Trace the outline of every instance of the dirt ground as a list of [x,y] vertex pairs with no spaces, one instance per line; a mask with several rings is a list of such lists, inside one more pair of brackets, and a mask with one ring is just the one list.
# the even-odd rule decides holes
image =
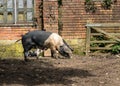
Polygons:
[[82,56],[78,56],[74,55],[72,59],[55,59],[48,57],[44,57],[38,60],[36,59],[30,59],[30,61],[28,62],[24,62],[22,57],[17,59],[10,58],[0,60],[0,86],[120,86],[120,56],[111,55],[103,56],[88,56],[90,57]]

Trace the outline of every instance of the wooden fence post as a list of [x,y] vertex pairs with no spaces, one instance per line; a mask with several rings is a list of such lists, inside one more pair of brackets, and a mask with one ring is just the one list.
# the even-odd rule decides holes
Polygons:
[[91,29],[92,28],[88,27],[86,29],[87,34],[86,35],[86,55],[89,55],[90,49],[90,37]]

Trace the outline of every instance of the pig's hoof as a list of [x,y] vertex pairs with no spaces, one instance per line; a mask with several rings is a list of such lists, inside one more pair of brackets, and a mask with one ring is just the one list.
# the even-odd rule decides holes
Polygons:
[[60,56],[57,57],[60,59],[64,59],[64,57],[60,55]]

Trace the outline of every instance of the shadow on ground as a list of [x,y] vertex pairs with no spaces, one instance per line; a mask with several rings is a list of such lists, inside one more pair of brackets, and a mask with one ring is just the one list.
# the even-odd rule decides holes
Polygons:
[[70,68],[63,67],[61,68],[53,66],[55,65],[55,64],[48,60],[43,59],[38,61],[36,60],[31,61],[26,63],[21,60],[15,59],[3,59],[5,60],[0,60],[0,86],[5,85],[17,84],[21,85],[30,86],[38,85],[51,84],[57,84],[68,85],[73,83],[76,82],[70,79],[75,77],[84,78],[89,77],[94,76],[88,72],[90,71],[80,69]]

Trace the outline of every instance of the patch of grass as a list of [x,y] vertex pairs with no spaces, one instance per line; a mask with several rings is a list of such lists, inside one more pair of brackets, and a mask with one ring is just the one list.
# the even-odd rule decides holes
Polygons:
[[23,56],[23,51],[22,44],[18,43],[14,43],[16,44],[4,45],[1,44],[0,47],[0,58],[11,57],[19,57]]
[[80,55],[84,55],[86,54],[79,49],[75,48],[73,52],[73,54],[79,55],[82,56]]

